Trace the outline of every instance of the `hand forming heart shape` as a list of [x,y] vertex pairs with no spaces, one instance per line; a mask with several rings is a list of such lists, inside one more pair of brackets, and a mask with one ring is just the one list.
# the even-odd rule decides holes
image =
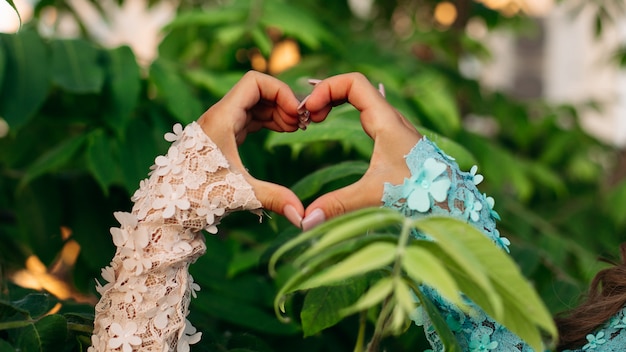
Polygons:
[[[307,230],[329,218],[363,207],[381,205],[384,183],[398,184],[411,174],[403,158],[422,136],[395,108],[389,104],[375,87],[361,73],[350,73],[334,76],[318,82],[309,96],[300,103],[288,86],[275,78],[258,72],[251,71],[245,75],[222,99],[203,114],[199,122],[205,132],[224,153],[234,171],[241,173],[252,186],[256,196],[265,209],[284,215],[295,225]],[[364,130],[374,141],[374,148],[369,167],[361,179],[352,184],[321,196],[305,208],[294,193],[286,187],[256,179],[248,173],[242,163],[237,150],[237,145],[242,143],[248,133],[264,127],[281,132],[293,132],[300,127],[304,129],[309,120],[316,123],[324,121],[333,107],[348,102],[360,111],[360,119]],[[303,110],[308,112],[304,117]]]

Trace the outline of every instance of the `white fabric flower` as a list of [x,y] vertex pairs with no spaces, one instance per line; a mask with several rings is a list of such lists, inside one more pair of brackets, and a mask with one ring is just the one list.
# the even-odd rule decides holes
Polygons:
[[100,282],[96,279],[96,289],[98,293],[102,295],[105,291],[112,287],[114,282],[115,282],[115,273],[114,269],[110,266],[107,266],[101,269],[101,275],[103,279],[107,282],[103,287]]
[[155,209],[161,209],[166,208],[163,212],[163,218],[169,218],[173,216],[177,208],[182,210],[186,210],[190,208],[190,201],[185,197],[186,189],[184,185],[172,185],[168,183],[164,183],[160,185],[160,190],[163,197],[158,198],[153,201],[152,206]]
[[197,298],[197,291],[198,293],[201,289],[202,288],[198,284],[194,282],[194,279],[191,274],[189,274],[188,281],[189,290],[193,298]]
[[116,349],[122,346],[122,352],[130,352],[133,350],[133,346],[137,346],[141,345],[142,341],[140,337],[134,335],[137,331],[137,324],[134,322],[129,322],[123,327],[118,323],[113,322],[109,329],[109,334],[111,337],[108,344],[110,348]]
[[180,337],[178,343],[177,352],[190,352],[190,345],[195,344],[200,341],[202,333],[197,331],[195,327],[185,318],[185,327],[183,333]]
[[215,224],[215,218],[221,216],[225,213],[225,209],[219,205],[223,202],[221,197],[214,197],[211,199],[203,199],[199,208],[197,208],[196,213],[200,216],[204,217],[208,225]]
[[136,202],[140,199],[145,198],[148,194],[149,193],[148,182],[149,179],[144,179],[140,181],[139,188],[136,190],[131,198],[131,201]]
[[182,125],[180,123],[176,123],[173,127],[173,134],[172,132],[168,132],[164,135],[164,139],[169,142],[173,142],[181,138],[183,131]]
[[125,293],[124,298],[125,303],[133,303],[131,302],[141,303],[143,300],[143,293],[147,293],[147,287],[143,284],[134,284],[127,279],[123,284],[118,284],[117,286],[120,292]]
[[152,265],[152,260],[145,258],[143,258],[139,252],[127,248],[123,248],[120,254],[123,257],[127,257],[123,261],[123,266],[126,270],[131,271],[135,270],[135,275],[140,275],[146,269],[150,269]]
[[168,150],[168,152],[166,156],[159,155],[155,160],[155,164],[153,167],[153,171],[156,175],[160,176],[169,175],[167,174],[175,175],[179,174],[182,170],[182,163],[185,159],[185,154],[180,152],[176,145],[172,145]]
[[175,306],[181,299],[180,295],[173,293],[168,296],[162,297],[157,301],[157,307],[150,310],[147,314],[148,317],[154,317],[154,326],[159,329],[162,329],[166,327],[168,323],[169,317],[175,313]]

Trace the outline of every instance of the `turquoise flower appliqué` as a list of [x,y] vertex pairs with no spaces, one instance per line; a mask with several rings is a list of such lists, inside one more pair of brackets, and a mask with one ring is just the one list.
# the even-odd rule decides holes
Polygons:
[[599,331],[596,335],[590,334],[586,336],[587,341],[588,340],[587,344],[583,346],[583,351],[594,349],[603,344],[607,342],[608,341],[604,338],[605,334],[604,331]]
[[437,202],[443,202],[447,197],[447,193],[451,185],[450,179],[446,178],[438,178],[445,172],[447,168],[446,164],[437,161],[433,158],[429,158],[424,161],[423,166],[420,170],[409,179],[405,179],[404,186],[405,194],[403,195],[407,200],[408,207],[421,212],[427,212],[431,206],[430,196]]
[[469,344],[469,348],[471,349],[471,352],[483,352],[493,350],[497,348],[498,346],[498,342],[496,341],[492,341],[490,340],[490,336],[485,334],[481,336],[480,340],[472,339]]

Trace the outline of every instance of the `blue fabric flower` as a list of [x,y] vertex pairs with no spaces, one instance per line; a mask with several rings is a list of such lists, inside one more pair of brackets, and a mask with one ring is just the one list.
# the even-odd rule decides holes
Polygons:
[[626,317],[618,315],[615,316],[610,319],[609,327],[612,328],[618,329],[621,328],[626,328]]
[[447,193],[451,185],[450,179],[446,178],[439,178],[447,169],[446,164],[437,161],[433,158],[427,158],[424,162],[421,168],[409,179],[405,179],[404,186],[404,196],[407,200],[408,207],[419,212],[427,212],[431,206],[430,196],[437,202],[443,202],[447,197]]
[[484,198],[486,203],[488,204],[490,213],[493,218],[497,220],[501,220],[500,216],[499,215],[494,209],[495,203],[495,199],[492,197],[488,196],[484,193],[483,192],[483,196]]
[[478,167],[479,166],[475,165],[470,169],[470,174],[471,174],[474,185],[478,185],[479,184],[484,180],[484,176],[480,174],[477,174]]
[[511,244],[508,238],[504,237],[501,237],[500,234],[499,230],[495,229],[494,232],[494,238],[497,244],[501,247],[505,249],[507,253],[510,253],[510,251],[508,247]]
[[465,207],[464,214],[465,218],[469,218],[476,223],[480,218],[480,211],[482,210],[483,206],[481,202],[475,198],[474,194],[470,192],[465,192],[464,207]]
[[591,349],[596,348],[600,345],[604,344],[607,340],[604,337],[605,334],[604,331],[601,331],[596,334],[597,335],[589,334],[586,337],[587,341],[588,340],[587,344],[583,346],[583,350],[587,350]]
[[471,349],[471,352],[481,352],[493,350],[497,348],[498,346],[498,342],[496,341],[492,341],[490,340],[490,336],[485,334],[481,336],[480,340],[472,339],[469,344],[469,348]]

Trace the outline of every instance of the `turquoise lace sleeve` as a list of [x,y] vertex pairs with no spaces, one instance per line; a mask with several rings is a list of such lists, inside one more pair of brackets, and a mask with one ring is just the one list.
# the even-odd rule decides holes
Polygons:
[[[446,215],[468,222],[476,227],[503,249],[508,251],[509,240],[501,237],[495,225],[500,216],[493,209],[495,203],[493,199],[478,191],[476,185],[482,181],[483,177],[476,173],[478,167],[474,167],[468,172],[461,171],[452,157],[447,155],[428,139],[423,138],[405,158],[412,175],[401,185],[386,184],[382,201],[385,207],[396,208],[409,217],[418,217],[434,215]],[[477,352],[481,351],[532,351],[522,340],[489,317],[477,306],[470,303],[470,313],[466,314],[445,300],[435,290],[422,285],[422,290],[437,306],[461,345],[463,351]],[[443,351],[443,346],[429,321],[419,308],[412,317],[417,325],[422,326],[434,351]],[[420,233],[413,233],[419,237]]]
[[566,350],[562,352],[578,352],[583,351],[596,352],[620,352],[626,350],[626,307],[624,307],[598,330],[593,333],[586,336],[587,342],[581,349],[573,350]]
[[[385,184],[382,202],[385,207],[394,208],[411,217],[419,217],[435,215],[445,215],[468,222],[480,230],[502,249],[508,252],[509,241],[496,230],[496,220],[501,220],[494,208],[495,200],[480,192],[476,186],[483,180],[483,176],[476,173],[476,165],[468,172],[461,171],[453,158],[447,155],[424,136],[406,157],[406,162],[411,172],[411,177],[405,180],[402,185]],[[445,300],[434,290],[426,286],[420,286],[423,293],[430,298],[438,308],[456,337],[463,351],[476,352],[496,351],[511,352],[532,352],[531,348],[518,337],[491,318],[477,306],[470,302],[469,314],[465,313]],[[605,352],[626,351],[626,307],[600,329],[593,334],[587,336],[588,343],[579,349],[566,352],[592,351]],[[418,326],[423,327],[434,352],[443,351],[443,346],[427,316],[418,308],[411,317]],[[413,235],[419,238],[420,234],[416,232]]]

